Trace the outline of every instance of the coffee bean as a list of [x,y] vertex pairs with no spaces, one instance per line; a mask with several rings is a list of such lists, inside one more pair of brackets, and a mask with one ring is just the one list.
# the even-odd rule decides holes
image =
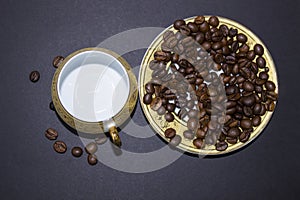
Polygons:
[[73,147],[71,151],[72,155],[75,157],[80,157],[83,153],[83,152],[82,148],[78,147]]
[[61,153],[62,154],[66,152],[67,150],[67,145],[62,141],[56,141],[53,145],[54,150],[58,153]]
[[227,44],[223,44],[221,40],[223,39],[223,33],[221,31],[218,31],[214,32],[211,36],[211,40],[214,42],[220,42],[221,46],[223,46]]
[[196,23],[190,22],[187,24],[187,26],[191,31],[191,32],[195,33],[198,32],[198,27]]
[[260,44],[255,44],[254,47],[254,51],[256,55],[261,56],[264,54],[264,49],[262,45]]
[[221,142],[216,143],[215,147],[216,145],[216,150],[219,151],[223,151],[227,149],[228,145],[225,141]]
[[247,54],[249,50],[249,46],[245,43],[242,45],[241,46],[239,49],[239,53],[244,53],[246,54],[241,54],[238,56],[242,57],[245,57],[247,55],[246,52]]
[[152,101],[152,94],[147,93],[147,94],[144,95],[143,99],[143,103],[147,105],[149,105]]
[[37,82],[40,78],[40,73],[37,71],[33,71],[31,72],[29,77],[31,82]]
[[254,106],[255,100],[255,99],[254,95],[249,95],[251,96],[243,96],[241,99],[241,103],[246,106],[251,107],[253,104]]
[[273,110],[274,112],[275,107],[275,103],[273,102],[269,103],[271,104],[267,104],[267,110],[272,112]]
[[237,41],[234,41],[231,46],[232,53],[233,52],[235,52],[239,49],[239,45]]
[[186,130],[183,132],[183,136],[187,139],[191,139],[190,140],[194,138],[195,134],[191,131],[190,130]]
[[158,61],[163,61],[167,62],[171,59],[171,55],[170,55],[167,53],[163,51],[156,51],[154,54],[154,59]]
[[254,51],[252,50],[250,50],[247,54],[247,59],[251,61],[256,57],[254,56],[256,56]]
[[181,20],[176,20],[173,25],[176,30],[179,30],[182,25],[185,25],[185,21],[180,19]]
[[198,128],[196,132],[196,136],[197,138],[204,139],[206,135],[206,133],[203,129],[199,128]]
[[251,92],[255,90],[253,89],[255,89],[253,84],[249,81],[245,81],[243,84],[243,89],[246,91]]
[[247,38],[243,33],[239,33],[237,36],[237,41],[241,43],[246,43],[247,42]]
[[220,42],[216,42],[212,44],[212,49],[217,50],[221,48],[222,47],[222,43]]
[[269,77],[268,73],[266,72],[260,72],[259,74],[259,78],[263,80],[267,80]]
[[244,106],[243,109],[243,114],[247,117],[252,117],[253,113],[252,109],[251,108],[251,107]]
[[203,23],[199,25],[199,30],[204,33],[208,31],[209,31],[209,25],[205,20]]
[[174,115],[172,113],[168,112],[164,115],[166,121],[169,122],[175,121],[174,120]]
[[176,106],[174,106],[176,105],[172,103],[168,103],[166,106],[166,110],[170,112],[173,112],[174,111]]
[[166,112],[166,108],[165,110],[164,106],[162,106],[157,110],[157,114],[160,115],[164,115]]
[[265,84],[266,89],[269,91],[274,91],[276,88],[275,84],[271,81],[267,81]]
[[167,128],[169,129],[166,129],[164,133],[166,138],[173,138],[176,134],[176,130],[172,128]]
[[54,111],[55,111],[55,108],[53,103],[52,100],[49,104],[49,108]]
[[215,62],[219,64],[223,62],[225,60],[223,56],[223,55],[218,53],[218,55],[217,53],[214,57]]
[[176,135],[170,140],[169,144],[172,146],[177,146],[181,143],[182,139],[181,136],[177,135]]
[[58,136],[58,132],[54,129],[52,128],[48,128],[45,132],[45,136],[50,140],[56,140]]
[[228,36],[229,32],[228,26],[223,24],[221,25],[219,26],[221,27],[219,27],[224,37]]
[[145,89],[146,93],[151,94],[153,94],[155,92],[154,85],[152,83],[148,83],[145,85]]
[[259,126],[259,125],[261,122],[261,117],[259,116],[255,116],[252,120],[253,126],[255,127]]
[[249,119],[243,119],[242,121],[241,119],[240,126],[244,129],[250,129],[252,126],[252,121]]
[[227,139],[226,137],[226,141],[230,144],[236,144],[238,140],[237,138],[232,138],[228,137]]
[[213,27],[217,27],[219,24],[219,19],[215,16],[211,16],[208,21],[209,25],[211,25]]
[[87,158],[88,163],[91,165],[96,165],[98,161],[97,158],[97,156],[93,154],[89,154]]
[[193,140],[193,144],[197,149],[201,149],[204,145],[203,140],[198,138]]
[[53,63],[53,67],[58,68],[60,64],[61,64],[64,59],[64,57],[62,56],[56,56],[53,60],[52,65]]
[[96,139],[95,137],[95,141],[97,145],[101,145],[107,142],[108,138],[105,134],[100,134]]
[[88,154],[94,154],[98,149],[98,147],[96,143],[94,142],[90,142],[90,143],[86,145],[85,149]]
[[230,128],[228,132],[228,136],[233,138],[239,136],[241,132],[239,128],[235,127],[231,128]]
[[183,25],[179,27],[181,28],[179,29],[181,34],[185,35],[186,36],[190,35],[191,31],[189,27],[187,25]]
[[162,105],[162,101],[160,97],[155,97],[152,101],[150,105],[150,108],[155,111],[157,111]]
[[259,68],[264,68],[266,66],[266,62],[264,58],[263,57],[259,57],[256,59],[256,63]]
[[253,114],[258,115],[260,114],[262,109],[262,105],[259,103],[255,104],[255,105],[253,109]]
[[194,20],[195,23],[199,25],[200,24],[201,24],[205,21],[205,17],[203,16],[197,16]]
[[243,142],[244,143],[249,140],[251,131],[247,130],[246,130],[242,132],[239,137],[240,142]]
[[237,32],[238,32],[237,29],[230,28],[229,33],[229,37],[233,37],[236,36]]
[[197,129],[199,125],[198,120],[195,118],[190,118],[187,123],[187,125],[188,129],[193,131]]

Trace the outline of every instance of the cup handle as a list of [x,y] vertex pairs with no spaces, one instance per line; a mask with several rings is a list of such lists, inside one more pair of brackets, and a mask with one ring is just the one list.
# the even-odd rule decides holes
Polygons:
[[109,133],[113,143],[117,146],[120,147],[122,144],[121,140],[118,133],[117,128],[114,126],[113,126],[109,128]]

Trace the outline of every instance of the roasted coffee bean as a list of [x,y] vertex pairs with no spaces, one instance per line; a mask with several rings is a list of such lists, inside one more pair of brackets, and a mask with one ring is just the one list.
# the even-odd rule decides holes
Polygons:
[[267,104],[267,110],[272,112],[273,110],[274,112],[275,107],[275,103],[273,102],[269,103],[271,104]]
[[222,53],[225,55],[227,55],[231,53],[231,51],[229,47],[227,46],[223,46],[222,49]]
[[198,120],[195,118],[190,118],[187,123],[187,125],[188,129],[193,131],[197,129],[199,125]]
[[242,121],[241,119],[240,126],[245,130],[246,129],[250,129],[252,126],[253,125],[251,120],[249,119],[243,119]]
[[239,33],[237,36],[237,41],[241,43],[246,43],[247,42],[247,38],[243,33]]
[[180,19],[181,20],[176,20],[173,25],[176,30],[179,30],[181,26],[186,24],[184,20]]
[[165,116],[165,120],[168,122],[170,122],[174,121],[174,117],[172,113],[168,112],[166,114],[165,112],[164,118]]
[[234,85],[229,85],[231,86],[227,86],[225,89],[227,95],[236,94],[238,92],[238,88]]
[[236,111],[236,107],[234,107],[226,109],[226,115],[233,115]]
[[55,111],[55,108],[53,103],[52,100],[49,104],[49,108],[54,111]]
[[227,135],[228,133],[228,136],[233,138],[239,136],[241,133],[240,129],[236,127],[231,128],[229,129]]
[[194,33],[198,32],[198,28],[197,24],[193,22],[189,22],[187,25],[187,27],[192,31],[190,32]]
[[234,65],[236,62],[236,58],[233,56],[230,55],[225,57],[226,63],[230,65]]
[[208,21],[209,25],[211,25],[213,27],[217,27],[219,24],[219,19],[215,16],[211,16]]
[[250,133],[252,133],[248,130],[246,130],[242,132],[239,137],[240,142],[243,142],[244,143],[249,140],[250,136]]
[[198,138],[193,140],[193,144],[197,149],[201,149],[204,145],[203,140]]
[[206,135],[206,133],[203,129],[199,128],[198,128],[196,132],[196,136],[197,138],[204,139]]
[[237,29],[230,28],[229,32],[229,36],[232,37],[236,36],[237,32],[238,32]]
[[85,150],[88,154],[94,154],[98,149],[98,147],[96,143],[94,142],[90,142],[90,143],[86,145]]
[[259,57],[256,59],[256,63],[259,68],[264,68],[266,66],[266,62],[264,58],[263,57]]
[[229,30],[227,26],[227,25],[222,24],[222,26],[221,24],[219,28],[222,33],[224,37],[228,36],[229,32]]
[[240,57],[245,57],[247,55],[246,52],[247,54],[249,50],[249,46],[245,43],[242,45],[241,46],[239,49],[239,53],[245,53],[244,55],[246,55],[244,56],[243,56],[240,54]]
[[155,111],[157,111],[162,105],[162,101],[160,97],[155,97],[152,101],[150,105],[150,108]]
[[262,109],[262,105],[259,103],[258,103],[254,105],[253,110],[253,114],[258,115],[260,114]]
[[163,38],[165,41],[169,39],[170,37],[174,37],[176,35],[172,32],[174,31],[170,31],[168,30],[163,34]]
[[150,60],[149,67],[151,70],[156,70],[158,68],[159,64],[159,62],[155,60],[152,60],[151,62]]
[[152,83],[148,83],[145,85],[145,89],[146,93],[151,94],[153,94],[155,92],[154,85]]
[[211,41],[216,42],[220,42],[220,45],[223,46],[224,44],[220,41],[222,41],[223,35],[221,31],[217,31],[211,34]]
[[259,116],[255,116],[252,120],[253,126],[256,127],[260,125],[261,121],[261,117]]
[[203,33],[201,32],[200,32],[196,34],[195,37],[196,42],[199,42],[197,43],[202,44],[205,39],[205,37]]
[[190,140],[194,138],[195,134],[191,131],[190,130],[186,130],[183,132],[183,136],[187,139],[191,139]]
[[256,56],[254,51],[252,50],[250,50],[247,54],[247,59],[251,61],[256,57],[254,56]]
[[253,113],[252,109],[251,108],[251,107],[244,106],[243,108],[243,112],[246,117],[252,117]]
[[246,106],[251,107],[256,101],[254,95],[248,95],[250,96],[245,96],[241,97],[241,103]]
[[97,145],[101,145],[107,142],[108,138],[105,134],[100,134],[96,139],[95,137],[95,141]]
[[172,103],[168,103],[167,105],[166,103],[166,110],[170,112],[173,112],[174,111],[176,106],[174,106],[176,105]]
[[215,147],[216,145],[216,150],[219,151],[223,151],[227,149],[228,145],[225,141],[220,142],[216,143],[216,144]]
[[237,103],[234,101],[227,101],[225,105],[227,109],[231,108],[236,106]]
[[62,154],[66,152],[67,150],[67,145],[62,141],[56,141],[53,145],[54,150],[58,153],[61,153]]
[[265,105],[262,105],[262,108],[260,114],[262,116],[265,114],[267,109],[266,109]]
[[147,105],[149,105],[152,101],[152,94],[147,93],[147,94],[144,95],[143,99],[143,103]]
[[162,106],[157,110],[157,114],[160,115],[164,115],[166,112],[166,110],[164,106]]
[[98,161],[97,158],[97,156],[93,154],[89,154],[87,158],[88,163],[91,165],[96,165]]
[[211,48],[211,43],[206,41],[202,43],[202,47],[207,51]]
[[190,27],[189,29],[187,25],[182,25],[181,27],[180,25],[179,31],[180,29],[180,33],[186,36],[190,35],[191,32]]
[[199,25],[199,30],[204,33],[208,31],[209,31],[209,25],[205,20],[203,23]]
[[236,144],[238,140],[237,138],[232,138],[228,137],[227,139],[226,137],[226,141],[230,144]]
[[158,61],[163,61],[167,62],[171,59],[171,55],[165,52],[161,51],[156,51],[154,54],[154,59]]
[[177,146],[181,143],[182,139],[181,136],[177,135],[176,135],[170,140],[169,144],[172,146]]
[[269,77],[268,73],[266,72],[260,72],[259,74],[259,78],[263,80],[267,80]]
[[255,90],[257,93],[261,93],[263,90],[262,86],[258,85],[255,85]]
[[188,116],[191,118],[199,118],[200,114],[199,116],[200,112],[197,110],[190,109],[192,110],[188,111]]
[[40,78],[40,73],[37,71],[32,71],[30,74],[29,78],[31,82],[37,82]]
[[249,81],[245,81],[243,84],[243,89],[248,92],[251,92],[255,90],[253,89],[255,89],[253,84]]
[[233,52],[235,52],[239,49],[239,45],[237,41],[234,41],[231,46],[232,53]]
[[214,57],[215,62],[219,64],[223,62],[225,60],[223,56],[223,55],[218,53],[218,55],[217,53]]
[[222,43],[220,42],[216,42],[212,44],[212,49],[217,50],[221,48],[222,48]]
[[166,138],[173,138],[176,134],[176,130],[172,128],[167,128],[169,129],[166,129],[164,133]]
[[64,59],[64,57],[62,56],[56,56],[53,60],[52,65],[53,63],[53,67],[58,68],[60,64],[61,64]]
[[82,148],[78,147],[73,147],[71,151],[72,155],[75,157],[80,157],[83,153],[83,152]]
[[265,84],[266,89],[269,91],[274,91],[276,88],[275,84],[271,81],[267,81]]
[[56,140],[58,136],[58,132],[54,129],[52,128],[48,128],[45,132],[45,136],[50,140]]
[[264,49],[262,45],[260,44],[255,44],[254,47],[254,51],[256,55],[261,56],[264,54]]
[[201,24],[205,21],[205,17],[203,16],[197,16],[194,20],[195,23],[199,25],[200,24]]

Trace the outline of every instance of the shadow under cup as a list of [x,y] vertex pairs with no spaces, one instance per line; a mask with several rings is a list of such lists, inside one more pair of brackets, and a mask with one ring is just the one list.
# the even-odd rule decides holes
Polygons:
[[52,84],[52,99],[57,112],[61,119],[77,131],[94,134],[97,133],[110,132],[113,142],[120,147],[121,143],[116,127],[120,126],[130,115],[133,110],[137,100],[137,81],[129,65],[125,60],[115,53],[105,49],[97,48],[87,48],[75,52],[70,55],[61,63],[54,76]]

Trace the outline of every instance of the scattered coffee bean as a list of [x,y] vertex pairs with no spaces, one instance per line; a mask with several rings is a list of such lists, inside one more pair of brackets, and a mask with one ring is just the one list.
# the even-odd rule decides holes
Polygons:
[[94,142],[90,142],[90,143],[86,145],[85,149],[88,154],[94,154],[98,149],[98,147],[96,143]]
[[97,158],[97,156],[93,154],[89,154],[87,158],[89,164],[92,165],[96,165],[98,161]]
[[169,129],[166,129],[164,133],[166,138],[173,138],[176,134],[176,130],[172,128],[167,128]]
[[167,122],[171,122],[174,121],[174,116],[171,112],[167,112],[165,115],[165,119]]
[[274,91],[276,88],[275,84],[271,81],[267,81],[265,84],[266,89],[269,91]]
[[182,138],[178,135],[176,135],[170,140],[169,144],[172,146],[178,146],[181,142]]
[[262,45],[260,44],[255,44],[254,49],[255,54],[259,56],[262,56],[264,53],[264,49]]
[[29,77],[31,82],[37,82],[40,78],[40,73],[37,71],[33,71],[31,72]]
[[227,149],[228,145],[225,141],[220,142],[216,143],[216,150],[219,151],[225,151]]
[[67,145],[62,141],[56,141],[53,145],[54,150],[58,153],[61,153],[62,154],[66,152],[67,150]]
[[197,149],[201,149],[204,145],[203,140],[198,138],[193,140],[193,144]]
[[81,147],[73,147],[71,152],[74,157],[80,157],[83,153],[83,151]]
[[48,128],[45,132],[45,136],[50,140],[56,140],[58,136],[58,132],[54,129],[52,128]]
[[64,57],[62,56],[56,56],[53,60],[52,65],[53,63],[53,67],[58,68],[60,64],[61,64],[64,59]]

